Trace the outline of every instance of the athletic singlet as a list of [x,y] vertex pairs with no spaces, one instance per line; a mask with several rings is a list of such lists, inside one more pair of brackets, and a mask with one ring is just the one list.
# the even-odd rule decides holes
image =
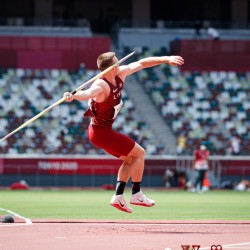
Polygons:
[[118,76],[115,77],[116,85],[117,86],[115,86],[109,82],[104,78],[101,78],[108,84],[110,88],[110,92],[108,98],[104,101],[99,103],[95,101],[92,99],[89,100],[89,106],[88,110],[84,113],[84,117],[87,118],[91,118],[91,124],[94,125],[105,127],[111,127],[123,104],[122,100],[122,96],[123,82]]
[[194,153],[195,161],[203,161],[207,160],[207,159],[209,156],[209,152],[210,151],[206,150],[197,149]]
[[207,150],[203,150],[197,149],[194,154],[195,160],[195,169],[201,170],[204,169],[208,169],[208,160],[207,162],[209,155],[209,151]]

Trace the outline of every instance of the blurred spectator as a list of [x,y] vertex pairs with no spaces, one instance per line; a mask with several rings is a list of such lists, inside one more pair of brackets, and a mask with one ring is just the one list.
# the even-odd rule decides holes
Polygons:
[[212,39],[213,40],[219,40],[220,38],[219,32],[214,28],[212,27],[208,27],[207,29],[207,33],[208,37]]
[[169,187],[173,187],[174,185],[175,180],[173,179],[175,179],[174,174],[174,172],[168,169],[167,168],[163,177],[163,183],[164,187],[169,188]]
[[236,135],[232,137],[229,142],[229,147],[227,151],[228,151],[228,154],[233,155],[239,155],[240,151],[240,145],[241,141],[238,135]]
[[86,72],[86,68],[85,63],[80,63],[78,71],[78,75],[81,76],[85,74]]
[[184,133],[182,133],[178,138],[176,144],[176,149],[177,155],[183,155],[185,153],[186,147],[187,141],[186,143],[186,138]]
[[196,172],[196,178],[195,178],[193,191],[201,191],[203,190],[203,186],[204,180],[206,174],[209,169],[209,160],[208,158],[210,154],[209,149],[208,151],[205,145],[201,145],[200,148],[194,151],[193,162],[193,167]]
[[236,191],[250,191],[250,181],[248,180],[241,180],[243,181],[239,181],[241,182],[237,184],[235,188]]
[[185,171],[178,171],[177,174],[177,187],[180,189],[186,189],[186,186],[187,180]]

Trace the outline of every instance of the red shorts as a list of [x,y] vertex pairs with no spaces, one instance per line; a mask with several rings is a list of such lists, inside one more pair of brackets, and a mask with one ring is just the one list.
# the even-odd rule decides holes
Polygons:
[[135,146],[135,141],[134,141],[130,138],[127,136],[112,130],[112,128],[101,127],[101,126],[90,125],[88,129],[88,135],[89,139],[94,146],[95,144],[95,146],[103,149],[110,154],[118,158],[121,156],[127,156]]

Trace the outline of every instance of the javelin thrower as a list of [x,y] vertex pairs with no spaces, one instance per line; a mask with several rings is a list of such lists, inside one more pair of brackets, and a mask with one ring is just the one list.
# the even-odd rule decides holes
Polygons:
[[[145,152],[143,148],[129,137],[112,129],[112,125],[119,112],[122,107],[122,97],[123,85],[126,77],[145,68],[156,66],[162,64],[168,64],[172,66],[181,66],[184,62],[183,58],[179,56],[163,56],[159,57],[148,57],[129,64],[120,66],[118,65],[102,75],[102,77],[95,80],[89,89],[73,94],[69,92],[64,93],[64,97],[68,103],[74,100],[83,101],[89,100],[89,108],[84,114],[85,117],[90,118],[91,122],[88,128],[88,136],[91,143],[97,147],[101,148],[111,155],[122,160],[123,162],[118,172],[116,190],[109,204],[123,212],[131,213],[133,210],[127,203],[124,197],[125,186],[130,178],[132,182],[132,194],[130,200],[130,204],[140,206],[151,207],[155,205],[155,201],[145,196],[141,190],[141,183],[143,175]],[[111,65],[117,64],[118,60],[114,52],[108,52],[100,55],[97,59],[97,66],[103,73]]]

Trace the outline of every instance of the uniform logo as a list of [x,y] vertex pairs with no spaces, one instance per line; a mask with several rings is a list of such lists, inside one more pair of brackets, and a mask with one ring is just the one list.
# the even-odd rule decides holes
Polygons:
[[124,203],[123,205],[118,199],[118,201],[121,207],[124,207]]

